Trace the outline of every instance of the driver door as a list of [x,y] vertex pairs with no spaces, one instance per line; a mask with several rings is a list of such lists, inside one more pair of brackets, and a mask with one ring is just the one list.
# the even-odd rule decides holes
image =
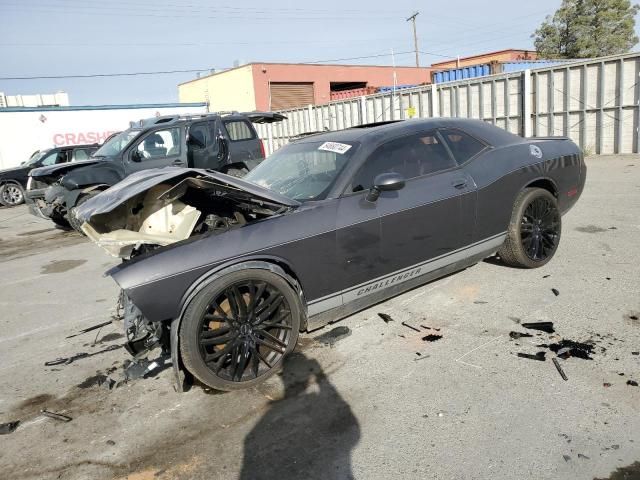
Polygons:
[[128,153],[128,157],[125,163],[127,174],[142,170],[154,168],[160,168],[168,166],[186,166],[186,162],[182,153],[184,141],[181,127],[172,127],[149,132],[140,139],[132,148]]

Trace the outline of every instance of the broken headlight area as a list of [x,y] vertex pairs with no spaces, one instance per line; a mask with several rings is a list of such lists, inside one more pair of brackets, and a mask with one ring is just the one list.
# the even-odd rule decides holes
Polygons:
[[[166,183],[158,184],[124,201],[108,212],[93,215],[82,226],[83,233],[113,256],[129,259],[149,247],[161,247],[185,240],[192,236],[206,234],[219,234],[281,212],[284,207],[259,200],[253,200],[246,192],[232,191],[227,187],[197,177],[184,179],[176,184]],[[109,194],[108,190],[101,195]]]
[[155,348],[161,348],[163,354],[168,354],[169,350],[169,330],[167,326],[164,322],[153,323],[146,320],[140,311],[125,293],[121,292],[118,303],[117,314],[123,321],[127,341],[124,346],[127,351],[136,359],[142,358]]

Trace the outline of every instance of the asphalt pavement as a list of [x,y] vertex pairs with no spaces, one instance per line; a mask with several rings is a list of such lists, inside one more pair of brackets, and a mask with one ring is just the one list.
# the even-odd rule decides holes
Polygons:
[[[59,230],[49,222],[30,216],[24,206],[0,211],[0,422],[21,421],[14,432],[0,435],[0,478],[15,479],[288,479],[547,479],[640,478],[640,386],[640,319],[640,156],[589,157],[586,190],[576,206],[563,218],[562,242],[553,261],[538,270],[511,269],[492,259],[392,299],[311,334],[304,334],[282,373],[257,388],[224,394],[196,385],[185,393],[174,392],[171,368],[162,365],[150,374],[109,389],[104,378],[118,378],[127,359],[120,322],[67,339],[83,329],[112,319],[119,289],[103,272],[118,261],[76,233]],[[563,339],[592,344],[591,360],[574,357],[558,361],[568,380],[562,379],[554,364],[552,346]],[[555,333],[524,329],[523,322],[553,322]],[[69,423],[41,415],[43,409],[72,417]],[[545,351],[545,362],[517,357]],[[511,338],[511,332],[531,333],[533,337]]]

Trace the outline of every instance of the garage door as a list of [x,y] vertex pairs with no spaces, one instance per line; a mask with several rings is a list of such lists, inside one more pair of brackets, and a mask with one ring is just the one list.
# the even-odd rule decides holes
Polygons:
[[314,104],[313,83],[290,83],[270,83],[271,106],[271,110],[281,110]]

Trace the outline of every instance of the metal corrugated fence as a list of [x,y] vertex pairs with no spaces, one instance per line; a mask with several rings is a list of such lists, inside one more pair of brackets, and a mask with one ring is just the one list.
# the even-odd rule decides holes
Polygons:
[[517,134],[525,136],[540,136],[561,135],[570,137],[587,152],[597,154],[620,153],[638,153],[639,98],[640,53],[632,53],[523,71],[424,86],[387,93],[365,96],[327,104],[283,111],[288,119],[280,123],[257,126],[269,154],[286,143],[292,138],[307,132],[342,129],[361,124],[396,119],[436,117],[464,117],[481,119]]

